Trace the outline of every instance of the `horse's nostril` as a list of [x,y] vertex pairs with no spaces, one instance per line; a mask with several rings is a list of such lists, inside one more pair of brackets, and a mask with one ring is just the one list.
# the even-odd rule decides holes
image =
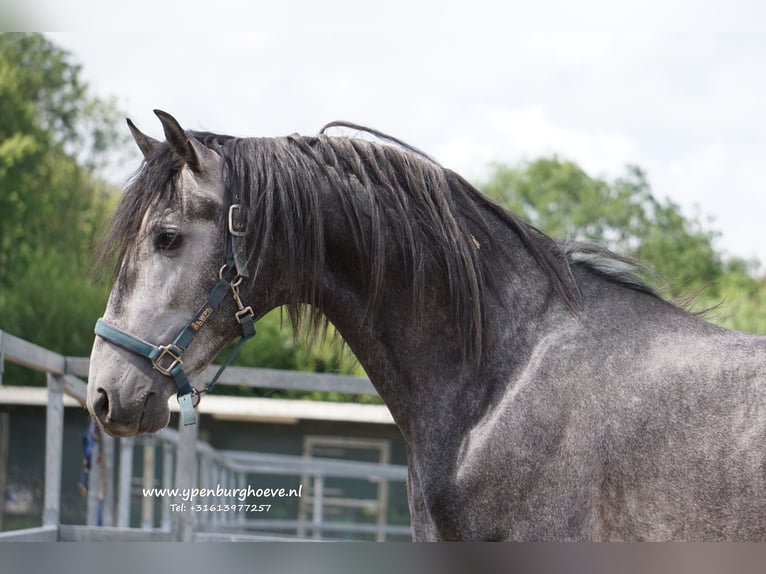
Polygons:
[[109,413],[109,401],[108,396],[106,392],[103,388],[98,388],[97,391],[98,395],[94,402],[92,406],[94,415],[100,420],[105,420]]

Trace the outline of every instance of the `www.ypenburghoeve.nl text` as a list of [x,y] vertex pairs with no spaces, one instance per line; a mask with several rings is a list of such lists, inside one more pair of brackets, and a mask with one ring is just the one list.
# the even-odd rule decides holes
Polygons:
[[302,483],[296,488],[255,488],[250,485],[240,488],[232,488],[224,487],[219,484],[214,488],[160,488],[142,489],[142,493],[145,498],[166,498],[179,499],[187,502],[199,498],[216,497],[243,501],[253,498],[302,498]]

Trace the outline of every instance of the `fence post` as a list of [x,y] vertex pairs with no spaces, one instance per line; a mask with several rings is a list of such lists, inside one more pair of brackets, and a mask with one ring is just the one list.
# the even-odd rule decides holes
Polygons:
[[63,436],[64,429],[63,378],[59,375],[47,373],[48,401],[46,411],[45,477],[44,507],[42,521],[44,526],[59,526],[60,515]]
[[[162,483],[161,487],[165,489],[169,489],[173,487],[173,457],[174,455],[172,446],[169,441],[165,440],[162,443],[163,462],[162,479]],[[172,526],[171,514],[170,499],[161,500],[161,528],[164,530],[171,530]]]
[[323,520],[323,515],[324,479],[323,475],[318,474],[314,476],[313,487],[313,538],[320,539],[322,535],[322,531],[321,528]]
[[120,438],[120,467],[119,471],[117,521],[117,527],[128,528],[130,525],[130,514],[132,482],[133,453],[134,449],[135,440],[133,436]]
[[[195,478],[197,474],[197,459],[196,446],[199,424],[199,415],[195,412],[196,424],[185,426],[179,416],[179,435],[178,440],[175,483],[180,493],[186,489],[189,493],[195,486]],[[174,512],[174,518],[175,530],[180,542],[192,542],[194,532],[194,514],[190,509],[190,505],[196,502],[191,498],[187,501],[183,501],[180,497],[175,501],[179,505],[185,505],[185,510]]]
[[[3,529],[5,503],[5,498],[7,479],[9,444],[9,437],[10,429],[8,413],[0,413],[0,533]],[[0,330],[0,337],[3,335]]]
[[[239,470],[236,474],[236,484],[237,488],[241,491],[246,491],[248,484],[248,477],[245,471]],[[243,512],[236,512],[236,525],[243,525],[247,517]]]
[[4,351],[3,338],[4,334],[2,330],[0,330],[0,385],[2,385],[3,376],[5,359]]
[[103,526],[114,526],[115,522],[114,503],[114,494],[115,458],[114,454],[115,448],[115,439],[103,431],[101,434],[101,448],[103,449],[104,465],[103,471],[106,476],[103,480],[103,486],[104,490],[103,495],[104,500],[103,515]]
[[91,454],[91,464],[88,476],[87,489],[86,526],[98,526],[99,502],[99,498],[103,493],[101,486],[102,482],[101,471],[101,466],[98,461],[103,455],[103,447],[100,440],[95,442],[95,447]]
[[376,538],[376,541],[381,542],[386,542],[386,534],[385,529],[387,522],[387,515],[389,499],[389,484],[388,480],[381,478],[378,479],[378,497],[377,520],[378,530]]
[[[143,488],[147,490],[154,488],[155,466],[155,441],[153,436],[148,435],[143,437]],[[142,500],[142,515],[141,528],[145,530],[151,530],[154,525],[154,505],[156,500],[154,497],[144,496]]]
[[[197,472],[195,475],[197,478],[196,486],[202,488],[206,488],[210,486],[211,478],[210,469],[211,463],[209,458],[204,452],[200,452],[197,456],[196,460],[197,464]],[[196,523],[198,527],[206,528],[210,518],[209,513],[195,513]],[[208,504],[210,501],[209,497],[204,499],[200,498],[199,503],[204,504]]]

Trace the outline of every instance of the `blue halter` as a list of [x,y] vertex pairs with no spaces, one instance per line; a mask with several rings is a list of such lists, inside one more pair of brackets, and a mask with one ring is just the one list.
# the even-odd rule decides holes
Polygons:
[[[178,387],[177,397],[184,426],[195,424],[194,408],[198,405],[202,393],[209,392],[232,361],[244,343],[256,334],[253,309],[242,304],[239,293],[239,286],[243,278],[247,276],[244,263],[244,251],[241,239],[244,235],[244,225],[241,218],[241,207],[238,202],[229,206],[225,261],[219,272],[219,280],[212,290],[203,304],[172,342],[166,345],[154,345],[107,323],[102,317],[98,319],[94,330],[96,335],[117,346],[150,360],[153,368],[162,374],[172,378]],[[192,387],[183,368],[182,356],[194,339],[199,330],[222,302],[230,289],[238,309],[234,315],[241,328],[240,338],[218,370],[212,380],[201,390]],[[234,270],[234,279],[226,278]],[[238,193],[233,199],[239,200]],[[197,402],[193,401],[196,394]]]

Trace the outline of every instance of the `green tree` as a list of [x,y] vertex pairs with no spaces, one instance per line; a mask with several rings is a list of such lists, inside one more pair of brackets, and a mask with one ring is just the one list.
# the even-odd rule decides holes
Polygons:
[[766,277],[757,277],[761,265],[755,260],[748,261],[736,258],[725,261],[724,272],[711,287],[700,294],[698,303],[700,307],[710,309],[708,313],[709,319],[724,326],[741,331],[766,334]]
[[86,85],[80,78],[80,67],[72,62],[69,54],[55,46],[39,34],[1,34],[0,39],[0,285],[17,278],[34,259],[37,252],[53,246],[80,259],[89,255],[88,246],[107,206],[108,188],[94,176],[94,168],[101,163],[106,151],[118,144],[115,128],[116,113],[112,105],[89,96]]
[[646,277],[669,297],[678,298],[699,294],[692,307],[698,309],[718,306],[710,317],[729,327],[766,333],[766,318],[764,282],[755,279],[757,263],[724,258],[714,245],[719,234],[698,217],[685,215],[677,204],[669,200],[660,200],[653,195],[645,173],[637,166],[628,166],[624,175],[612,181],[592,177],[573,162],[551,157],[516,166],[494,165],[489,178],[479,187],[512,211],[555,238],[592,241],[605,245],[618,252],[635,257],[657,272]]
[[671,286],[671,294],[709,284],[720,276],[723,270],[721,258],[714,246],[715,232],[706,228],[698,219],[684,216],[678,206],[669,200],[661,201],[654,197],[644,172],[639,167],[629,166],[625,175],[611,182],[589,176],[575,163],[554,157],[541,159],[516,167],[495,164],[490,178],[482,187],[487,194],[497,199],[512,211],[558,239],[586,240],[603,244],[618,252],[631,255],[650,264]]
[[92,281],[90,275],[93,247],[99,230],[114,201],[114,190],[98,177],[97,171],[108,151],[121,145],[115,129],[117,115],[113,104],[92,97],[80,76],[80,67],[71,61],[71,56],[38,34],[14,34],[0,34],[0,318],[0,328],[63,353],[83,355],[88,353],[92,342],[92,326],[105,302],[108,289],[106,283]]

